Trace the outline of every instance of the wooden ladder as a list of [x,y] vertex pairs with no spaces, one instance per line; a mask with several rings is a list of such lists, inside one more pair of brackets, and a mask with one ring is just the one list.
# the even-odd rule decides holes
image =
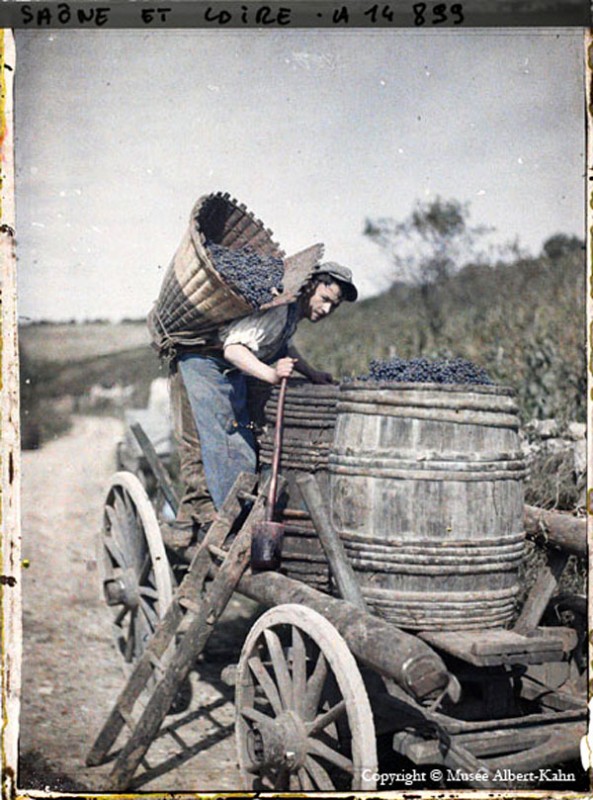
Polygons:
[[[109,788],[115,791],[125,791],[157,735],[182,683],[187,677],[197,657],[203,650],[218,619],[226,607],[243,573],[249,564],[253,526],[263,519],[268,479],[262,480],[257,497],[252,496],[258,477],[242,472],[221,507],[203,542],[194,555],[187,573],[175,593],[171,605],[158,625],[144,652],[134,666],[133,671],[88,754],[86,761],[88,766],[96,766],[108,760],[110,751],[125,726],[131,731],[130,736],[118,753],[109,780]],[[227,549],[223,547],[242,510],[242,499],[253,499],[253,505],[246,519]],[[132,717],[135,704],[152,679],[156,683],[137,722]],[[184,634],[178,643],[174,641],[182,629]],[[171,646],[174,653],[167,652]]]

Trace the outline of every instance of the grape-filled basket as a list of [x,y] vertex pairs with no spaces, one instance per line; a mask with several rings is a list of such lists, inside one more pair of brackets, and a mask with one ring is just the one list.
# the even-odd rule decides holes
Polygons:
[[272,238],[272,232],[245,207],[226,193],[219,192],[203,196],[194,204],[186,232],[165,274],[159,296],[149,315],[148,324],[155,346],[162,351],[179,344],[194,345],[207,345],[215,336],[217,329],[226,322],[248,315],[258,309],[257,305],[234,287],[217,269],[212,250],[250,253],[252,258],[264,265],[273,264],[276,270],[276,277],[282,277],[285,253]]

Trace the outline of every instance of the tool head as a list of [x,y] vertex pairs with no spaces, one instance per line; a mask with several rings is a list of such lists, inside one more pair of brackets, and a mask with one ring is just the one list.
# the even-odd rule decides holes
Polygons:
[[278,570],[281,563],[282,544],[284,532],[284,524],[276,522],[266,521],[256,525],[253,532],[251,547],[251,567],[252,571]]

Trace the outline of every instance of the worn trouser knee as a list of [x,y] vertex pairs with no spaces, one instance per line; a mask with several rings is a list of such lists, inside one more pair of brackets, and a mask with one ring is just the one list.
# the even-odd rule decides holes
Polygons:
[[176,521],[182,524],[194,521],[202,525],[212,520],[216,512],[206,481],[201,452],[201,446],[186,389],[179,371],[173,367],[170,377],[171,405],[174,429],[180,461],[180,476],[184,486],[184,491],[177,514]]

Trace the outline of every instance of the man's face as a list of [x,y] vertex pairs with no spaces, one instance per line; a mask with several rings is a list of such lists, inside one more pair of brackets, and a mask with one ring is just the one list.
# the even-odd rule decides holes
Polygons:
[[309,299],[306,316],[313,322],[317,322],[330,314],[334,309],[338,307],[342,299],[342,294],[340,286],[336,283],[327,284],[319,283]]

